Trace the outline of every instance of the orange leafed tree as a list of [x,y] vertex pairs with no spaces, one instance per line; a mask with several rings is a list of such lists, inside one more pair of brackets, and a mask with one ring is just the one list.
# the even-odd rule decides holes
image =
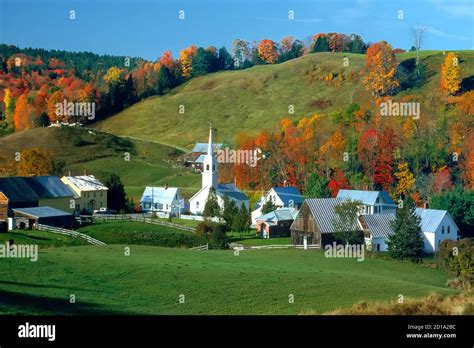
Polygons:
[[14,111],[13,120],[14,124],[17,131],[34,128],[36,124],[37,115],[34,106],[29,103],[28,99],[26,94],[22,94],[19,98],[16,104],[15,113]]
[[399,81],[395,78],[395,74],[398,64],[394,53],[393,52],[391,45],[384,41],[372,45],[367,49],[366,59],[365,76],[362,78],[367,90],[372,92],[373,95],[378,97],[386,95],[394,88],[399,87]]
[[267,39],[263,39],[260,43],[258,47],[258,52],[261,59],[265,62],[270,64],[274,64],[277,61],[278,57],[278,52],[277,48],[275,44],[272,40]]
[[446,95],[450,96],[455,94],[460,88],[461,79],[460,76],[460,71],[459,60],[455,53],[450,52],[452,53],[448,53],[443,64],[441,68],[441,88]]

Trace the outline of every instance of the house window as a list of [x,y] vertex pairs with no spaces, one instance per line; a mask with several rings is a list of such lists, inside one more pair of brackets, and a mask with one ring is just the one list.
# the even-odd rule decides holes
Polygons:
[[447,231],[448,235],[450,232],[450,227],[448,224]]
[[445,232],[445,228],[446,227],[442,226],[442,234],[446,233]]
[[380,244],[378,243],[377,242],[376,247],[376,248],[379,253],[380,249]]
[[214,164],[213,166],[213,171],[217,170],[216,169],[216,166]]
[[209,171],[209,165],[206,165],[206,171]]
[[196,208],[199,208],[199,202],[196,202]]

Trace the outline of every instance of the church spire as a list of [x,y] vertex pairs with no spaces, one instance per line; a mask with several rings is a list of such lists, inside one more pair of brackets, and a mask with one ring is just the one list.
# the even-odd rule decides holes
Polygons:
[[208,148],[207,155],[212,156],[213,156],[213,151],[212,134],[212,125],[210,125],[209,138]]
[[212,135],[212,124],[210,127],[208,145],[207,154],[206,154],[203,162],[202,179],[202,187],[216,187],[218,182],[217,167],[217,159],[215,158],[213,142]]

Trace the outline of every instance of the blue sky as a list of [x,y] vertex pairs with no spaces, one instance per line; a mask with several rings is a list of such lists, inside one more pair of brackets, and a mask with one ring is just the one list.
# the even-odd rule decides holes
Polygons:
[[[440,49],[447,50],[474,49],[474,0],[304,0],[58,0],[0,0],[0,42],[25,47],[35,47],[76,51],[90,51],[101,54],[136,56],[154,60],[166,49],[171,49],[176,58],[179,54],[179,50],[192,44],[205,47],[210,45],[230,48],[233,40],[237,37],[251,42],[265,38],[279,40],[288,34],[302,40],[318,32],[358,33],[367,41],[374,42],[385,40],[397,47],[408,49],[411,45],[409,27],[423,23],[428,29],[423,49]],[[69,19],[69,10],[75,10],[76,20]],[[185,20],[179,20],[179,10],[184,10]],[[294,11],[294,20],[288,20],[289,11]],[[402,13],[403,19],[397,18]]]

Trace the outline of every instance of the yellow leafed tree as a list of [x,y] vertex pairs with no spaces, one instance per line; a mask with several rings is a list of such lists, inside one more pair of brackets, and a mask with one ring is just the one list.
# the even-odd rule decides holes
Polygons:
[[410,172],[408,165],[405,161],[404,163],[400,163],[398,166],[398,170],[395,174],[395,175],[398,180],[395,190],[397,194],[399,196],[407,194],[415,184],[415,179],[414,175]]
[[445,94],[450,96],[455,94],[460,88],[461,79],[460,76],[460,71],[459,60],[456,54],[451,52],[452,53],[448,53],[443,64],[441,68],[441,88]]
[[197,50],[197,46],[191,46],[187,48],[180,51],[180,56],[181,72],[184,79],[188,79],[191,77],[192,73],[192,59]]

